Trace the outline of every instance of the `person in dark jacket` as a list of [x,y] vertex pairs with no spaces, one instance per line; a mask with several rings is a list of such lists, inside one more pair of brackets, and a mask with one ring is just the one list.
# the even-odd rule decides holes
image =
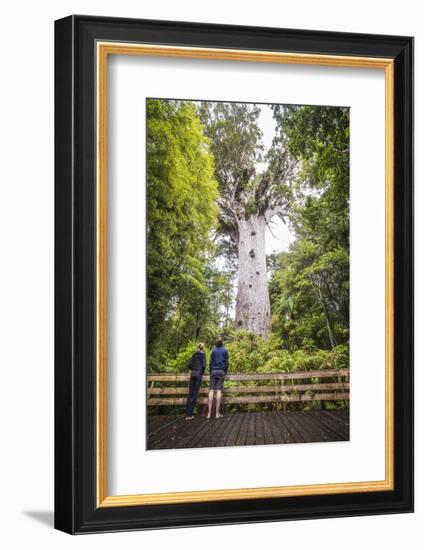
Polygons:
[[188,365],[191,370],[191,373],[189,385],[189,391],[186,406],[186,420],[192,420],[194,417],[193,413],[196,403],[198,394],[206,364],[206,357],[203,343],[199,343],[197,347],[197,351],[193,354]]
[[211,418],[214,393],[216,390],[216,418],[222,417],[220,412],[222,397],[222,391],[224,380],[228,370],[229,355],[227,350],[224,346],[222,339],[218,339],[216,346],[212,352],[210,358],[210,363],[209,367],[210,373],[210,389],[208,399],[208,411],[207,418]]

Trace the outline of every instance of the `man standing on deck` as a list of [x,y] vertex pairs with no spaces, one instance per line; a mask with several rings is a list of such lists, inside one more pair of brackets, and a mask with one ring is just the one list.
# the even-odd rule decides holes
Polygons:
[[220,413],[222,398],[222,391],[224,380],[228,370],[228,366],[229,356],[228,351],[224,346],[222,339],[218,339],[216,346],[212,352],[210,358],[210,363],[209,367],[210,373],[210,389],[208,399],[208,412],[207,419],[211,418],[214,393],[216,390],[216,418],[223,417]]

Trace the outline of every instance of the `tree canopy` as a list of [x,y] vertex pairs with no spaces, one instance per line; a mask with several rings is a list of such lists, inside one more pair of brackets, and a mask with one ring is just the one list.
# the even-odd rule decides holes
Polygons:
[[[215,176],[219,184],[219,193],[218,204],[220,208],[219,217],[222,231],[236,243],[238,239],[238,222],[242,219],[248,219],[251,215],[264,216],[268,222],[274,215],[283,215],[287,209],[290,193],[290,186],[296,173],[297,164],[284,148],[276,147],[265,155],[261,132],[258,123],[261,108],[255,104],[212,102],[202,102],[199,111],[206,133],[210,140],[215,162]],[[259,171],[257,167],[260,162],[267,162],[266,170]]]

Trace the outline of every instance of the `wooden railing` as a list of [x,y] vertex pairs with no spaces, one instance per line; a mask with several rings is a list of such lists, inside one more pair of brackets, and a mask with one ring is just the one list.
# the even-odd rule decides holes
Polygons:
[[[276,403],[341,400],[347,402],[349,398],[349,370],[345,369],[335,370],[303,371],[292,373],[231,374],[226,375],[223,392],[223,403],[228,404],[243,404]],[[173,406],[185,404],[188,392],[189,374],[148,374],[147,379],[147,406]],[[209,375],[204,374],[197,404],[207,404],[207,399]],[[182,385],[169,386],[169,383],[185,383]],[[244,385],[233,385],[233,382],[240,382]]]

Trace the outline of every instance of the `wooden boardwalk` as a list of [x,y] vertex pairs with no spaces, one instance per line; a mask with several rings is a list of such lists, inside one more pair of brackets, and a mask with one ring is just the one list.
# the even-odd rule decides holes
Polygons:
[[209,420],[204,416],[200,416],[191,421],[185,421],[184,416],[176,415],[149,415],[147,429],[147,446],[148,450],[216,447],[316,442],[349,441],[349,414],[347,409],[329,411],[321,410],[298,412],[231,413],[222,418]]

